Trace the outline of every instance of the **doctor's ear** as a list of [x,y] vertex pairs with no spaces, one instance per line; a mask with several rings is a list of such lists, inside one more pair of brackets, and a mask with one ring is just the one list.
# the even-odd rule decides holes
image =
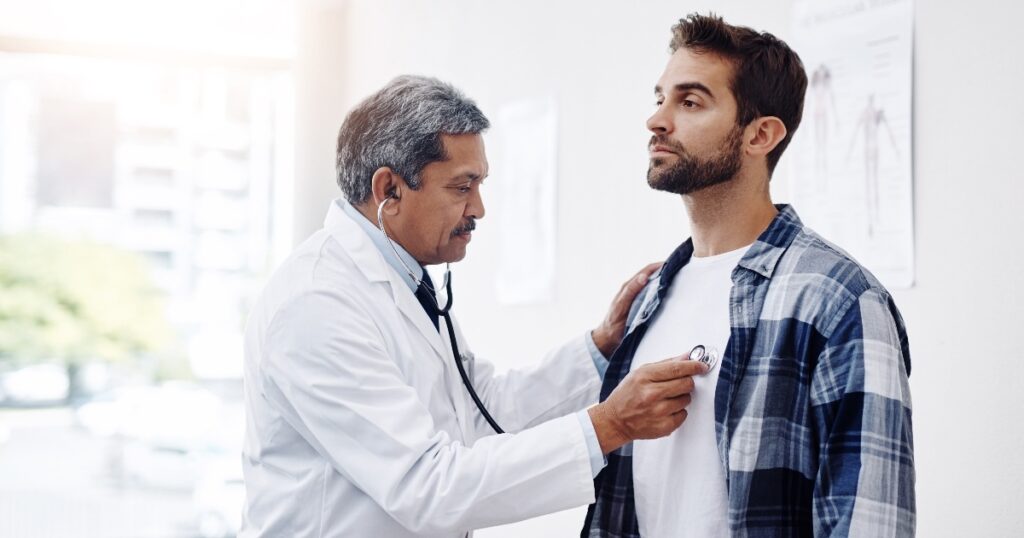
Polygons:
[[[404,181],[400,176],[387,167],[380,167],[373,175],[371,181],[371,190],[374,203],[375,206],[388,201],[393,200],[397,201],[401,199],[401,191]],[[385,206],[385,212],[389,214],[396,214],[398,204],[394,203],[387,203]]]

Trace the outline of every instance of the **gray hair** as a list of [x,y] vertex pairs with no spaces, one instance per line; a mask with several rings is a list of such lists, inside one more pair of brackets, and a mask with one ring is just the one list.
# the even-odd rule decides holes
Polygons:
[[346,117],[338,134],[336,164],[338,184],[348,201],[354,205],[362,204],[372,197],[371,179],[373,175],[380,167],[388,167],[402,178],[414,191],[420,187],[420,173],[427,164],[447,158],[441,135],[478,134],[489,128],[489,121],[474,103],[454,87],[435,78],[405,75],[395,78],[383,88],[361,102]]

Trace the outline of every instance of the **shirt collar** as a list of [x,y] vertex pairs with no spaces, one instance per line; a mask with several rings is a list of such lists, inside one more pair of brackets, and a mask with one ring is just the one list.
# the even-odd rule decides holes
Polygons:
[[[361,213],[347,201],[338,198],[335,203],[353,220],[357,223],[368,236],[387,262],[399,275],[414,293],[418,282],[423,276],[423,268],[401,245],[388,239],[381,230],[372,223]],[[408,270],[412,270],[415,275],[415,279],[409,274]]]
[[759,237],[737,265],[770,279],[774,272],[778,262],[784,253],[792,243],[797,234],[803,229],[803,225],[795,210],[789,205],[781,204],[776,206],[779,212],[768,227]]
[[[777,214],[767,228],[750,247],[738,263],[738,266],[770,279],[779,260],[803,226],[794,209],[789,204],[779,204]],[[693,252],[692,237],[682,244],[669,256],[660,272],[658,292],[659,298],[663,298],[675,275],[691,259]]]

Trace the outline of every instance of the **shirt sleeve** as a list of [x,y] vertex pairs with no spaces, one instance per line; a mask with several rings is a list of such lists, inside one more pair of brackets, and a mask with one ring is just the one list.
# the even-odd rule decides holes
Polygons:
[[[587,410],[582,410],[577,413],[577,417],[583,430],[589,453],[592,472],[594,478],[608,462],[600,448],[599,442],[591,419]],[[609,365],[609,361],[600,351],[593,340],[592,333],[588,330],[585,335],[586,346],[600,378],[603,379]]]
[[579,421],[587,446],[590,457],[590,461],[592,476],[595,478],[607,463],[607,460],[601,450],[594,426],[587,410],[580,410],[576,415]]
[[873,287],[854,300],[835,323],[813,373],[811,400],[820,457],[813,495],[814,536],[914,536],[916,522],[915,479],[911,417],[912,408],[908,380],[910,366],[907,340],[900,316],[887,292]]
[[609,363],[609,359],[605,357],[597,347],[593,339],[591,331],[587,331],[585,334],[585,338],[586,346],[590,354],[592,360],[600,378],[603,379],[607,370]]

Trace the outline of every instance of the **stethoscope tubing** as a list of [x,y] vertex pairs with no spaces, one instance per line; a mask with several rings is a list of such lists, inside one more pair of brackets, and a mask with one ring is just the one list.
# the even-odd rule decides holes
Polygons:
[[441,316],[444,318],[455,362],[461,378],[471,398],[484,418],[497,434],[505,433],[488,411],[475,390],[472,383],[467,374],[458,348],[456,336],[454,330],[454,325],[449,313],[451,306],[451,300],[452,296],[450,275],[448,276],[446,289],[448,296],[448,300],[445,310],[438,309]]
[[[462,358],[458,348],[453,322],[449,314],[453,301],[450,266],[446,264],[444,283],[447,296],[446,304],[443,309],[438,305],[435,290],[431,289],[430,294],[436,314],[444,318],[455,363],[463,383],[476,406],[482,415],[495,432],[499,434],[505,433],[488,411],[475,390],[471,381],[465,370]],[[384,235],[396,256],[418,287],[423,282],[421,278],[417,278],[410,268],[404,262],[398,252],[394,243],[386,231],[383,221],[383,206],[392,196],[379,203],[377,213],[378,227]]]

